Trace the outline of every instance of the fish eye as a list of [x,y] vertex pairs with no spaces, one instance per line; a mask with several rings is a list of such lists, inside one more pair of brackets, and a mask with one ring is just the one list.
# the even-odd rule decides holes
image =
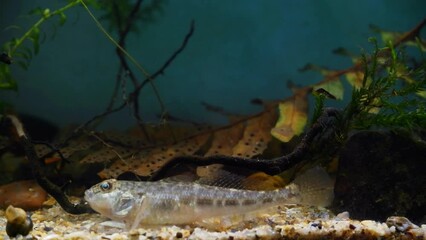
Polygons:
[[100,186],[101,190],[106,191],[110,190],[112,188],[112,184],[108,182],[104,182],[100,184]]

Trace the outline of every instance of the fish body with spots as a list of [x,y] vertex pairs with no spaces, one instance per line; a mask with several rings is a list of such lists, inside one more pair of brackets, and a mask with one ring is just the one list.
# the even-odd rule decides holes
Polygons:
[[124,222],[128,228],[133,229],[141,225],[186,224],[199,222],[210,218],[228,216],[246,213],[283,204],[293,204],[301,202],[298,186],[294,184],[290,184],[284,188],[270,191],[256,191],[233,189],[203,185],[195,183],[157,182],[149,182],[121,181],[113,179],[109,179],[95,185],[85,192],[85,199],[95,211],[111,219]]

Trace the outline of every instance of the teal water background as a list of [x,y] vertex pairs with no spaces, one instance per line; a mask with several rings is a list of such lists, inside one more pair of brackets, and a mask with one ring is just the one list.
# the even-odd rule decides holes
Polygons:
[[[337,69],[351,66],[351,60],[332,54],[332,50],[342,46],[358,54],[362,48],[370,48],[367,38],[375,35],[369,28],[370,23],[387,30],[406,31],[412,28],[426,16],[426,1],[416,0],[401,1],[397,0],[299,0],[287,1],[235,0],[231,1],[195,0],[182,1],[170,0],[164,5],[164,12],[157,17],[156,23],[140,26],[141,32],[129,35],[126,49],[151,73],[155,72],[180,45],[189,28],[190,21],[195,20],[195,32],[187,47],[155,83],[170,115],[194,121],[212,123],[224,123],[225,119],[221,116],[205,110],[200,103],[204,102],[223,107],[232,112],[248,114],[262,110],[249,103],[252,98],[273,99],[283,98],[292,95],[286,84],[289,80],[298,85],[312,84],[320,80],[322,76],[316,73],[299,73],[299,69],[309,62]],[[110,99],[114,87],[118,64],[115,48],[100,31],[81,6],[66,11],[67,19],[65,26],[57,28],[52,39],[53,24],[49,23],[42,27],[47,36],[38,55],[34,57],[28,71],[12,66],[13,74],[18,79],[19,92],[1,92],[1,98],[13,104],[17,111],[42,117],[55,124],[62,126],[72,123],[81,123],[104,111]],[[52,10],[65,5],[67,1],[39,0],[0,0],[0,43],[21,35],[36,21],[37,17],[24,17],[28,11],[38,6]],[[149,122],[157,122],[161,110],[151,88],[147,86],[141,93],[140,99],[142,116]],[[110,117],[105,126],[124,129],[135,123],[127,109]],[[2,30],[11,25],[19,25],[22,29]],[[145,78],[135,70],[140,81]],[[345,99],[349,97],[349,92],[345,92]],[[129,81],[127,91],[131,90]]]

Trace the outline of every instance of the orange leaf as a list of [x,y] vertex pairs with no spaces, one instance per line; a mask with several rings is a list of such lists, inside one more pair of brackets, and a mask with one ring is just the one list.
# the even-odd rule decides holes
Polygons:
[[44,160],[45,164],[50,164],[63,160],[59,157],[48,157],[50,158],[45,158]]

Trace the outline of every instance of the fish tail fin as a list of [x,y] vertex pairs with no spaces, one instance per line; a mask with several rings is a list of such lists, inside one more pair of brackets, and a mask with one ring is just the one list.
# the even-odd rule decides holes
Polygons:
[[301,201],[300,203],[306,205],[325,207],[331,205],[334,197],[334,181],[329,175],[323,168],[317,166],[308,170],[301,175],[296,178],[293,182],[294,184],[298,185],[300,193]]

